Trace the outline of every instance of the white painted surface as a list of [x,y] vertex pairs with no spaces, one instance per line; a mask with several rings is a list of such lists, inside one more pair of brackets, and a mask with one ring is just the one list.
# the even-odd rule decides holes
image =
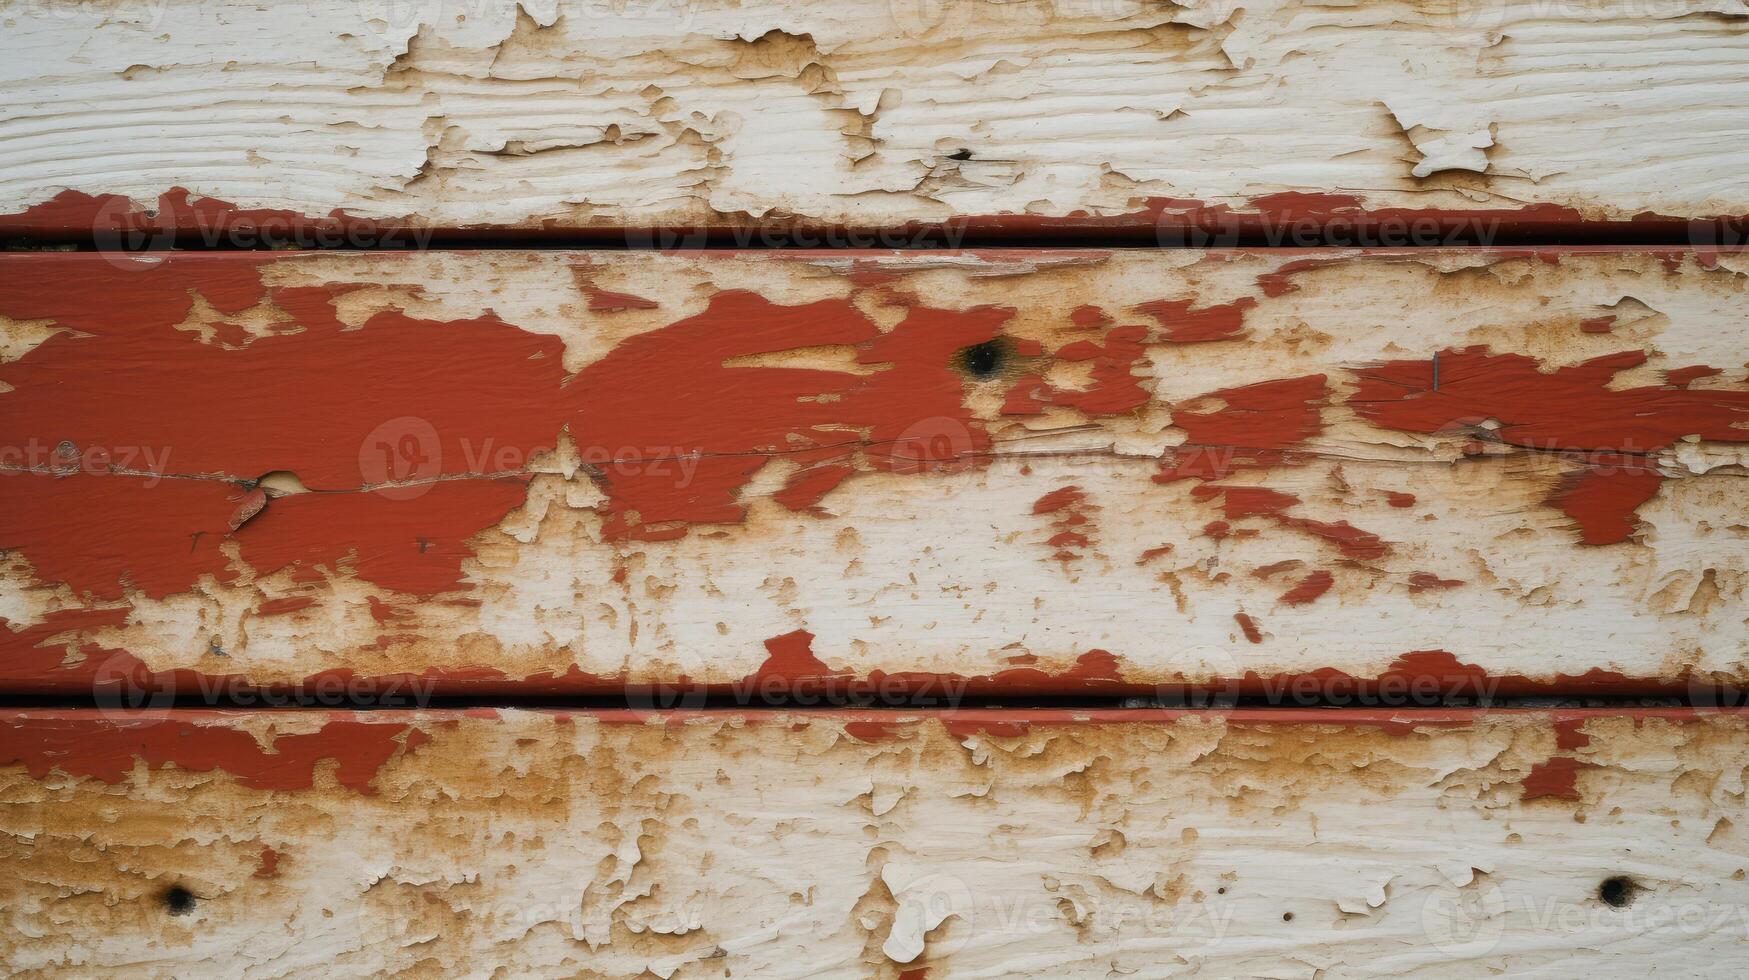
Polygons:
[[[1526,772],[1558,752],[1550,715],[1489,713],[1461,725],[1379,728],[1133,713],[1125,723],[1035,726],[1020,735],[997,735],[913,717],[872,743],[847,735],[844,718],[820,714],[626,725],[505,710],[494,715],[423,714],[413,723],[432,739],[385,762],[366,796],[338,786],[323,762],[311,790],[248,790],[229,773],[138,766],[118,783],[0,769],[1,958],[11,969],[48,975],[281,976],[316,967],[333,977],[405,972],[435,975],[885,977],[926,966],[929,978],[1009,976],[1417,976],[1733,975],[1749,922],[1741,718],[1583,720],[1577,800],[1522,799]],[[320,729],[321,712],[202,721],[270,738]],[[1600,882],[1618,874],[1635,883],[1626,908],[1600,902]],[[198,898],[193,912],[170,917],[160,896],[177,884]],[[399,725],[404,714],[362,716]],[[263,848],[278,855],[263,878]]]
[[415,0],[381,5],[325,0],[290,5],[198,0],[130,0],[112,5],[14,0],[0,7],[0,213],[17,212],[66,190],[123,195],[148,208],[171,187],[246,207],[460,225],[731,223],[747,216],[872,226],[966,215],[1122,215],[1163,197],[1248,209],[1255,198],[1282,192],[1351,195],[1365,208],[1509,209],[1545,203],[1617,220],[1649,211],[1678,217],[1749,213],[1737,157],[1749,117],[1743,0],[1584,4],[1530,0],[1315,3],[1293,0],[1145,3],[1138,0],[848,0],[837,2]]

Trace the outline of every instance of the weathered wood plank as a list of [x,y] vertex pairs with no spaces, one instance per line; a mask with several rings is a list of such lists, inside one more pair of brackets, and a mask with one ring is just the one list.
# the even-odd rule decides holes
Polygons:
[[8,712],[0,716],[0,961],[19,973],[277,976],[316,966],[331,975],[472,975],[496,967],[523,976],[1160,976],[1194,972],[1272,977],[1646,974],[1732,976],[1749,924],[1743,774],[1749,736],[1742,713],[1537,711],[1382,713],[1044,712],[724,714],[489,711],[404,713]]
[[773,693],[1132,690],[1242,680],[1249,690],[1315,672],[1312,697],[1354,678],[1434,685],[1422,694],[1649,689],[1745,679],[1745,441],[1749,439],[1744,255],[1591,249],[1402,252],[548,253],[0,257],[0,550],[0,686],[24,691],[181,690],[212,695],[215,683],[355,682],[378,692],[402,674],[455,691],[598,691],[681,682],[730,686],[748,703]]
[[1652,4],[1434,0],[1329,4],[1300,0],[986,2],[982,0],[512,2],[447,0],[379,5],[323,0],[295,5],[176,0],[72,4],[7,2],[0,74],[0,209],[6,230],[44,233],[179,227],[213,234],[236,222],[284,238],[295,222],[371,244],[386,225],[544,229],[736,226],[764,218],[785,241],[803,225],[881,227],[982,217],[986,227],[1216,228],[1241,215],[1292,238],[1294,223],[1385,217],[1385,243],[1408,243],[1397,219],[1456,214],[1482,235],[1504,220],[1538,224],[1749,214],[1737,153],[1748,122],[1749,49],[1743,0],[1671,0]]

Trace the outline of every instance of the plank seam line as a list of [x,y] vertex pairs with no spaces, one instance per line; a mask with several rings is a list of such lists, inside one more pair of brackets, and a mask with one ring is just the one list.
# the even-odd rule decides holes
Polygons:
[[341,232],[339,241],[319,223],[288,229],[227,228],[192,230],[126,232],[52,229],[0,232],[0,250],[19,252],[91,251],[134,254],[171,250],[209,252],[302,251],[371,252],[469,250],[577,250],[650,252],[745,251],[903,251],[1020,248],[1044,250],[1080,248],[1203,251],[1220,249],[1375,248],[1403,249],[1613,246],[1737,251],[1749,244],[1749,219],[1731,218],[1656,221],[1503,222],[1497,227],[1480,227],[1456,217],[1448,221],[1431,219],[1426,231],[1405,236],[1372,226],[1365,220],[1296,226],[1291,233],[1255,227],[1210,230],[1170,226],[1098,227],[1072,226],[1032,229],[926,227],[893,229],[820,228],[815,226],[684,229],[592,228],[560,229],[376,227],[362,242]]

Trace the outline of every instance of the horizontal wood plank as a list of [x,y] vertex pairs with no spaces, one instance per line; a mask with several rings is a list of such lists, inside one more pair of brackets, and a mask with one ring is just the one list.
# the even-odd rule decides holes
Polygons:
[[1429,695],[1670,690],[1749,679],[1744,656],[1749,348],[1744,255],[1597,250],[588,254],[0,255],[0,686],[14,691],[222,697],[247,685],[358,684],[371,691],[555,693],[711,685],[741,698],[1011,692],[1149,692],[1187,683],[1285,698],[1387,682]]
[[1541,226],[1749,215],[1737,150],[1748,122],[1749,51],[1742,0],[1607,4],[1442,0],[1334,4],[1292,0],[1168,4],[1130,0],[1006,3],[965,0],[506,2],[447,0],[381,5],[319,0],[293,6],[201,0],[145,0],[121,5],[9,4],[0,81],[0,228],[33,234],[152,236],[179,227],[235,244],[235,228],[278,238],[316,230],[367,246],[388,226],[547,230],[753,227],[787,240],[805,226],[1160,229],[1173,240],[1240,220],[1292,237],[1295,225],[1453,215],[1477,236],[1510,222]]
[[1743,714],[1677,711],[1311,712],[1038,712],[721,714],[481,711],[412,713],[8,712],[0,714],[0,962],[30,975],[278,975],[314,967],[334,975],[458,975],[490,963],[521,976],[1164,976],[1190,972],[1277,977],[1633,974],[1731,976],[1749,923],[1743,775],[1749,736]]

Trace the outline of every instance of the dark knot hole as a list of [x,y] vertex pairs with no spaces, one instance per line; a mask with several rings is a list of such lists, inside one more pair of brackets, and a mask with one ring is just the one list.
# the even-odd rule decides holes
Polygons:
[[1611,876],[1600,883],[1598,891],[1599,898],[1607,905],[1617,908],[1625,907],[1631,903],[1639,887],[1630,879],[1623,876]]
[[975,378],[986,379],[993,377],[1001,370],[1005,359],[1004,347],[1000,340],[995,339],[961,349],[957,358],[960,368]]
[[166,910],[173,916],[187,915],[193,912],[197,904],[196,897],[184,887],[177,885],[166,890],[162,896],[162,902]]

